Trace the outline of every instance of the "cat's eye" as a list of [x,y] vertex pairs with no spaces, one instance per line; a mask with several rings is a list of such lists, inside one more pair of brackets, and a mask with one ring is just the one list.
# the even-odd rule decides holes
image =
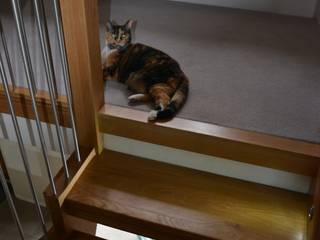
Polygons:
[[116,38],[116,34],[112,34],[112,37],[115,38]]
[[126,34],[122,34],[121,37],[121,39],[124,39],[128,36]]

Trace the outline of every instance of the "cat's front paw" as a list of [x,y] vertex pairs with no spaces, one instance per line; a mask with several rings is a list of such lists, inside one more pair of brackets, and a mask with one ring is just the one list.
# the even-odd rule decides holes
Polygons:
[[157,118],[158,111],[152,110],[151,112],[150,110],[148,117],[148,121],[155,121]]

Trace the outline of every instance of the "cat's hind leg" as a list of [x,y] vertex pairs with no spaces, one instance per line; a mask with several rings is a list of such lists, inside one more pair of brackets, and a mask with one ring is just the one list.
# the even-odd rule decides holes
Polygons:
[[168,84],[161,83],[160,84],[156,84],[150,88],[149,92],[151,96],[154,100],[155,102],[156,110],[152,110],[149,114],[148,119],[149,121],[153,121],[156,120],[158,111],[162,111],[166,109],[170,103],[171,97],[170,97],[172,94],[174,90],[167,85]]

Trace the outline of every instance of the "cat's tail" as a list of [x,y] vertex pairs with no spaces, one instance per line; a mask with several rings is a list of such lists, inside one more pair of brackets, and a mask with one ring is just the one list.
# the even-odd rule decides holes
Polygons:
[[182,106],[186,100],[188,95],[189,89],[189,82],[188,78],[184,75],[183,74],[183,78],[181,82],[176,91],[172,97],[168,106],[168,107],[162,110],[157,111],[157,119],[166,119],[174,116],[176,113]]

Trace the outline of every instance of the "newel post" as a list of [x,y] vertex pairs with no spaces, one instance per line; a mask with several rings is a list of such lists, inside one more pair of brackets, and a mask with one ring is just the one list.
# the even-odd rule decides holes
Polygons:
[[101,67],[99,39],[99,31],[98,0],[60,0],[63,27],[68,64],[72,96],[76,127],[78,135],[79,145],[85,147],[95,147],[100,153],[102,150],[102,141],[99,134],[98,117],[98,110],[104,103],[104,87],[102,78]]

